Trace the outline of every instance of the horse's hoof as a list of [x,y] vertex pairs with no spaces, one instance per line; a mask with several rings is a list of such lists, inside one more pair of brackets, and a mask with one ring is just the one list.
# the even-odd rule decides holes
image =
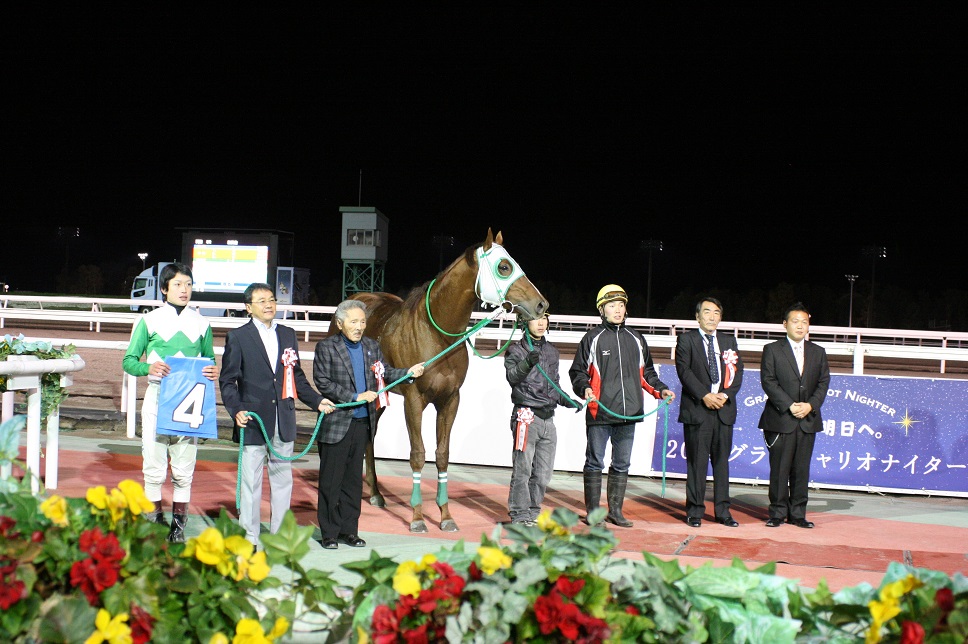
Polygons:
[[410,533],[427,533],[428,531],[426,524],[423,520],[418,520],[410,523]]
[[375,495],[371,496],[369,501],[372,506],[380,508],[385,508],[386,504],[383,495]]
[[446,532],[455,532],[460,531],[455,521],[449,519],[447,520],[442,520],[440,526],[441,531]]

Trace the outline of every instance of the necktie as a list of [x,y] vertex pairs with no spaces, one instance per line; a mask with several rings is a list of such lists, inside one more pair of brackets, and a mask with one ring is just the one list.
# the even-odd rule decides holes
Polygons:
[[706,337],[709,343],[708,351],[707,355],[709,374],[712,382],[715,383],[719,381],[718,364],[714,343],[714,337],[706,333]]
[[801,344],[797,344],[794,348],[795,357],[797,364],[799,372],[802,376],[803,370],[803,348]]

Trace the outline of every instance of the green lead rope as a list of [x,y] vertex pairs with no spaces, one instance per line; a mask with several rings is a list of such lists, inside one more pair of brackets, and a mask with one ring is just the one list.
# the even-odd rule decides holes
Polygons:
[[[671,399],[667,398],[658,403],[653,411],[637,416],[625,416],[612,411],[599,401],[597,401],[598,406],[607,413],[619,419],[633,421],[639,421],[658,412],[660,408],[664,408],[664,421],[662,449],[662,475],[661,496],[665,499],[666,483],[666,447],[668,440],[668,410],[671,405]],[[579,410],[587,406],[587,400],[585,405],[577,406],[571,397],[562,390],[548,375],[539,363],[537,367],[539,371],[558,392],[568,399],[570,404]],[[524,336],[527,340],[528,347],[533,350],[534,346],[530,336],[525,329]]]
[[[294,461],[304,456],[311,448],[314,443],[325,414],[320,413],[308,444],[300,453],[292,456],[285,456],[278,453],[272,446],[261,418],[254,412],[247,412],[247,416],[255,419],[259,426],[266,445],[273,456],[281,460]],[[425,368],[458,346],[464,343],[466,339],[490,323],[493,318],[502,313],[503,309],[497,308],[491,316],[480,321],[447,348],[423,363]],[[240,508],[241,500],[241,482],[245,427],[240,427],[239,444],[239,452],[237,461],[236,508]],[[378,395],[411,378],[413,373],[408,372],[406,375],[380,389],[377,393]],[[334,407],[339,408],[355,407],[362,404],[366,401],[353,401],[345,403],[334,403]]]

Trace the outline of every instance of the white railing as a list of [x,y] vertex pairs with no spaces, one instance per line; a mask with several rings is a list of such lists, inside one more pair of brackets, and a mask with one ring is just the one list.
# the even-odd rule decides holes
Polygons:
[[[854,374],[863,374],[866,357],[908,361],[937,361],[939,373],[946,374],[947,362],[968,363],[968,333],[960,332],[837,327],[816,325],[811,327],[810,339],[819,342],[831,355],[852,356]],[[7,319],[83,323],[100,333],[102,324],[131,326],[140,314],[129,311],[104,311],[104,307],[125,308],[145,302],[140,300],[54,296],[24,296],[0,294],[0,329],[5,328]],[[677,334],[698,326],[695,320],[676,320],[645,318],[630,318],[628,324],[643,333],[657,357],[673,359]],[[310,333],[326,334],[335,306],[279,305],[278,309],[287,316],[286,323],[309,340]],[[735,334],[740,350],[759,352],[767,342],[783,337],[784,331],[780,324],[723,321],[719,327],[719,331]],[[550,339],[563,347],[577,344],[585,331],[600,323],[599,316],[552,315]],[[507,315],[495,320],[474,337],[505,342],[514,324],[514,316]],[[208,317],[213,329],[236,329],[248,320],[240,317]],[[194,301],[191,305],[202,309],[212,306],[243,309],[243,305]],[[472,313],[472,324],[489,317],[489,312]]]

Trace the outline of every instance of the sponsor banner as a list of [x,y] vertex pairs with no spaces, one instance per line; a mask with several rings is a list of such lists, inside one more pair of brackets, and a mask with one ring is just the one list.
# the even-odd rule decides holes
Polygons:
[[[908,490],[920,493],[941,492],[968,492],[968,380],[845,375],[832,374],[827,398],[820,411],[825,429],[817,436],[810,473],[811,485]],[[738,406],[730,465],[730,479],[769,481],[769,458],[762,431],[757,427],[767,398],[760,385],[760,370],[746,369],[737,402]],[[656,428],[651,468],[658,473],[662,472],[664,457],[666,473],[687,473],[682,425],[674,420],[678,417],[678,399],[669,410],[668,429],[661,421]],[[682,388],[674,369],[663,369],[661,374],[664,381],[681,397]]]

